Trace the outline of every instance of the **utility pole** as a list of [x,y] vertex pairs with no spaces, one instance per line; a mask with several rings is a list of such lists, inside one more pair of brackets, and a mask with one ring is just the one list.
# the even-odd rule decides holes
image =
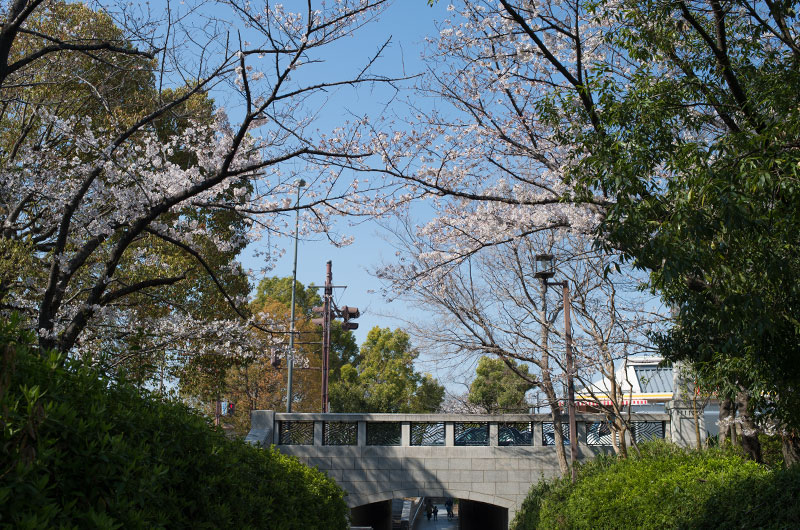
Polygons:
[[312,323],[322,326],[322,379],[321,396],[322,404],[321,409],[323,413],[329,412],[328,400],[329,362],[331,343],[331,327],[333,319],[337,317],[343,317],[342,330],[358,329],[358,323],[349,321],[360,316],[359,310],[354,307],[343,306],[342,311],[337,308],[333,300],[333,289],[346,287],[344,286],[333,286],[332,281],[332,261],[327,261],[326,266],[326,278],[323,297],[323,306],[314,306],[311,311],[321,316],[312,319]]

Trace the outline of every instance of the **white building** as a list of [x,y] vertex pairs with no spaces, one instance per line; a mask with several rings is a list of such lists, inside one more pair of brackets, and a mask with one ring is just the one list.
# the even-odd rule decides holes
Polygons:
[[[646,412],[661,413],[665,412],[665,404],[673,399],[674,383],[673,370],[671,366],[660,366],[663,359],[658,357],[632,357],[616,371],[615,378],[622,390],[624,397],[623,405],[635,412]],[[576,389],[576,401],[579,411],[598,411],[597,404],[610,405],[609,393],[610,383],[605,377],[583,388]],[[705,425],[709,436],[716,436],[718,432],[719,404],[715,399],[711,399],[705,406]],[[698,406],[702,406],[702,402],[698,400]]]

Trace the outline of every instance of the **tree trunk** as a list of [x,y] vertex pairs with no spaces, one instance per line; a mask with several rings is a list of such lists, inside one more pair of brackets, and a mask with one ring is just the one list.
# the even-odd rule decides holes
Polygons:
[[800,462],[800,433],[797,431],[790,431],[782,434],[782,451],[785,465],[787,468]]
[[731,435],[732,430],[734,429],[735,411],[735,406],[734,401],[728,398],[725,398],[720,401],[719,422],[719,430],[718,445],[723,448],[729,441],[733,442]]
[[627,458],[627,447],[625,439],[626,424],[622,418],[622,410],[624,401],[624,397],[619,388],[615,377],[613,361],[609,361],[606,365],[602,375],[608,379],[609,383],[609,387],[608,396],[611,402],[611,418],[607,415],[611,429],[611,437],[612,447],[615,453],[623,458]]
[[[564,445],[563,428],[561,408],[556,398],[550,402],[551,413],[554,429],[554,441],[556,450],[557,458],[562,476],[568,476],[570,473],[570,469]],[[555,398],[555,395],[553,391],[553,397]]]
[[545,392],[551,412],[551,417],[553,421],[554,431],[554,440],[557,458],[562,476],[568,476],[570,473],[570,469],[563,441],[564,441],[562,427],[563,424],[561,420],[563,416],[561,410],[549,373],[545,372],[543,375],[541,388]]
[[617,454],[623,458],[627,458],[628,456],[626,435],[628,432],[628,427],[624,420],[618,416],[613,423],[615,432],[612,433],[612,445]]
[[614,410],[614,420],[613,424],[615,432],[612,435],[612,445],[616,453],[624,458],[628,457],[626,433],[628,432],[628,425],[623,416],[624,400],[624,396],[619,385],[617,385],[612,372],[612,377],[608,379],[613,382],[611,385],[613,390],[612,399],[612,406]]
[[761,447],[758,437],[758,429],[753,420],[749,407],[749,395],[743,390],[738,393],[737,398],[741,425],[742,429],[741,438],[741,445],[747,457],[759,463],[763,462]]

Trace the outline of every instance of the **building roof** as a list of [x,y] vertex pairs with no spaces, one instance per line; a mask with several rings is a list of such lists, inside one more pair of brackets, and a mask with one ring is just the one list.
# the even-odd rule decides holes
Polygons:
[[[660,402],[667,401],[672,398],[673,390],[673,374],[672,367],[658,366],[663,359],[656,357],[628,358],[626,363],[616,371],[615,378],[620,386],[626,401],[632,404],[646,404],[650,402]],[[609,382],[607,378],[603,378],[576,392],[578,399],[591,400],[593,394],[603,402],[608,401],[602,398],[608,394]]]
[[634,365],[633,367],[636,379],[639,384],[641,393],[673,393],[673,375],[671,367],[662,367],[650,365]]

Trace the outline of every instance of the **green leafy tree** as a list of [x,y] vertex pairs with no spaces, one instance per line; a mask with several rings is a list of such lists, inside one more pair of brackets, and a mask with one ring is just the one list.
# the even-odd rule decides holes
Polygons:
[[[262,409],[285,410],[287,389],[287,366],[285,357],[277,368],[271,364],[274,352],[282,356],[288,346],[288,336],[281,334],[263,338],[269,348],[246,360],[229,362],[224,371],[224,384],[217,394],[237,404],[236,417],[227,419],[238,431],[244,433],[249,429],[249,411]],[[321,408],[321,328],[311,323],[312,307],[323,305],[317,290],[313,285],[307,287],[298,281],[295,286],[296,318],[296,328],[299,332],[295,342],[298,359],[293,371],[293,410],[299,412],[318,412]],[[291,277],[272,277],[262,279],[257,286],[250,310],[254,315],[267,314],[288,329],[291,315]],[[359,356],[358,348],[352,331],[342,329],[340,323],[334,322],[331,335],[331,349],[329,357],[329,382],[333,384],[340,379],[340,369],[343,365],[358,362]],[[207,410],[212,411],[210,399],[216,399],[216,394],[207,385],[203,387]]]
[[14,315],[0,321],[0,356],[4,368],[0,377],[0,497],[0,527],[5,528],[326,528],[349,528],[344,492],[331,478],[272,448],[254,447],[241,440],[230,440],[218,429],[210,428],[207,418],[189,409],[185,404],[141,391],[128,383],[108,379],[78,359],[65,359],[63,354],[37,352],[34,334],[20,329],[20,319]]
[[439,407],[444,396],[444,387],[428,374],[420,374],[414,370],[413,363],[420,353],[411,347],[409,335],[400,329],[392,330],[376,326],[368,332],[366,341],[361,346],[360,359],[355,363],[346,363],[341,368],[339,380],[331,383],[330,390],[331,409],[336,412],[363,412],[412,413],[435,412]]
[[787,440],[798,446],[800,423],[800,342],[800,286],[796,280],[800,272],[800,185],[800,151],[796,148],[800,130],[800,55],[795,8],[788,5],[704,2],[672,2],[631,1],[614,8],[616,21],[626,26],[616,37],[616,44],[638,63],[624,91],[617,83],[603,92],[607,109],[600,120],[602,126],[585,138],[588,155],[576,172],[586,189],[605,189],[620,199],[609,208],[602,227],[605,244],[622,250],[641,267],[651,271],[651,284],[676,311],[675,325],[659,337],[660,350],[671,360],[688,360],[725,395],[731,398],[743,390],[750,396],[749,409],[769,413],[789,429]]
[[518,364],[512,359],[494,359],[484,355],[479,361],[476,372],[477,376],[470,386],[468,397],[469,402],[481,406],[489,413],[527,413],[529,407],[525,397],[526,392],[536,386],[522,378],[528,375],[528,366]]
[[[340,368],[345,364],[358,364],[360,358],[359,350],[353,333],[349,330],[343,330],[340,322],[333,320],[331,328],[331,350],[329,354],[330,381],[338,380]],[[268,300],[278,301],[290,310],[292,277],[273,277],[262,279],[257,288],[252,307],[258,307]],[[323,302],[319,293],[320,289],[312,284],[306,287],[298,280],[295,290],[296,314],[310,321],[313,316],[312,308],[322,306]],[[309,349],[312,355],[321,355],[321,329],[317,327],[306,332],[300,337],[301,342],[319,341],[320,345]]]

